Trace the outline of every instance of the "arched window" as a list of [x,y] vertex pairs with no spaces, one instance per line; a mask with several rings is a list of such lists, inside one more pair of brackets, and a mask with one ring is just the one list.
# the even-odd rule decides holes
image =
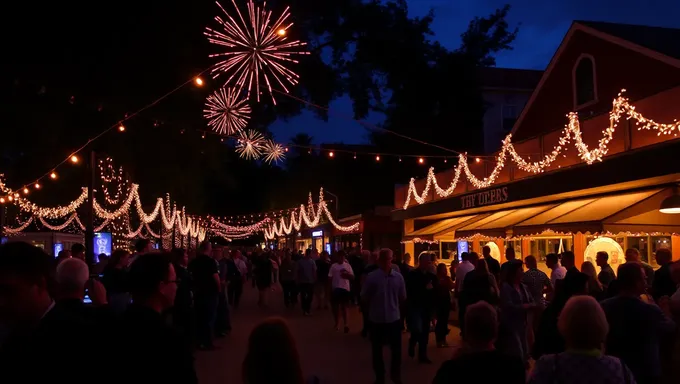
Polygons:
[[573,71],[574,99],[575,108],[588,104],[597,100],[595,63],[593,57],[589,55],[582,55],[577,61]]

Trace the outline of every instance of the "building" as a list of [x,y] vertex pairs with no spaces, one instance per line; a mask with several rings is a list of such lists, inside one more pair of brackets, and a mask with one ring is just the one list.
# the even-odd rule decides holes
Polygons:
[[483,121],[484,153],[493,153],[499,149],[502,141],[511,130],[519,115],[541,78],[543,71],[534,70],[485,67],[479,69],[480,82],[482,86],[482,96],[486,105]]
[[[546,253],[574,250],[579,267],[584,260],[592,260],[598,250],[607,250],[614,268],[623,261],[624,249],[638,248],[644,260],[654,265],[654,252],[660,248],[670,248],[674,259],[680,259],[680,216],[660,212],[661,205],[677,204],[680,167],[678,162],[680,117],[680,30],[663,28],[606,23],[577,21],[573,23],[513,127],[512,142],[514,150],[527,162],[520,167],[508,150],[505,155],[504,167],[496,167],[498,160],[480,161],[470,158],[464,163],[475,177],[472,181],[461,170],[458,183],[447,189],[457,174],[453,168],[396,188],[392,218],[403,222],[403,241],[407,252],[414,253],[426,244],[436,242],[440,251],[470,249],[479,252],[487,243],[497,259],[505,247],[513,247],[519,256],[535,255],[543,269]],[[627,113],[640,114],[657,122],[670,123],[664,126],[629,119]],[[578,122],[565,127],[565,115],[572,111],[578,112]],[[623,87],[635,110],[627,109],[624,100],[616,98]],[[614,107],[623,114],[618,122],[609,115]],[[548,161],[543,166],[536,161]],[[440,188],[431,185],[436,180]]]

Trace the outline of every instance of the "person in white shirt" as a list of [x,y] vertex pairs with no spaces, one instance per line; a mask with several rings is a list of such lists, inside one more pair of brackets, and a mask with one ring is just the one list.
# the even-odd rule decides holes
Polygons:
[[557,287],[557,281],[565,278],[567,272],[566,268],[560,265],[559,260],[557,254],[551,254],[546,255],[546,263],[547,267],[551,269],[550,279],[553,287]]
[[349,328],[347,325],[347,305],[351,297],[350,288],[350,280],[354,279],[354,273],[350,265],[345,260],[346,256],[345,252],[341,250],[335,255],[336,261],[330,268],[328,276],[330,278],[331,290],[331,304],[335,322],[335,330],[339,331],[339,319],[342,314],[345,334],[349,332]]
[[456,287],[456,292],[460,293],[463,289],[463,282],[466,274],[471,271],[475,269],[475,266],[470,262],[469,257],[469,253],[464,251],[461,255],[462,262],[458,266],[456,269],[455,281]]

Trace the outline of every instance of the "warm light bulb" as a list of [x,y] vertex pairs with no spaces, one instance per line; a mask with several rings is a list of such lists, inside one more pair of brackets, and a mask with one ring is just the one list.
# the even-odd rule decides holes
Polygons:
[[118,130],[121,132],[124,132],[126,128],[125,127],[125,126],[121,124],[118,126]]
[[330,158],[334,157],[334,152],[330,151],[332,152],[329,152],[329,157],[332,157]]
[[356,159],[357,158],[356,154],[354,154],[353,159]]
[[10,201],[13,201],[13,197],[12,196],[8,196],[7,200],[8,198],[8,201],[12,202]]
[[203,81],[200,77],[196,77],[195,79],[195,83],[197,86],[201,86],[205,83]]
[[285,36],[287,32],[285,29],[282,28],[278,30],[277,33],[280,36]]
[[23,189],[23,193],[26,194],[30,193],[29,192],[29,189],[25,187]]
[[50,175],[50,178],[55,179],[57,178],[57,174],[54,172],[53,171]]
[[0,197],[0,204],[3,203],[5,203],[5,198],[4,197]]
[[418,159],[418,162],[421,164],[425,163],[424,162],[424,160],[422,157]]
[[376,157],[376,161],[380,161],[380,157],[378,154]]
[[42,186],[38,183],[35,183],[34,187],[37,189],[40,189],[41,187]]
[[447,163],[447,159],[444,159],[444,163]]
[[71,162],[75,164],[77,164],[79,162],[79,158],[75,155],[72,155],[70,159]]
[[481,160],[478,156],[475,160],[475,162],[479,163]]

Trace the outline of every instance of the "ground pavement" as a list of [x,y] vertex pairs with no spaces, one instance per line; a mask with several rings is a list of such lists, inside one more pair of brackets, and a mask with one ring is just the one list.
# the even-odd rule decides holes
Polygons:
[[[246,352],[248,335],[257,323],[270,316],[279,316],[286,319],[296,340],[305,375],[317,375],[323,384],[368,384],[374,382],[371,360],[371,349],[369,341],[360,338],[361,316],[356,308],[352,308],[349,314],[350,334],[335,333],[330,310],[312,311],[312,317],[303,317],[300,308],[285,310],[280,289],[270,294],[270,308],[266,310],[258,308],[256,304],[257,291],[249,286],[244,289],[241,307],[232,313],[233,330],[230,335],[216,342],[217,350],[206,352],[196,351],[196,367],[200,384],[232,384],[241,382],[241,366]],[[451,356],[454,348],[436,348],[433,333],[431,333],[428,354],[433,363],[428,365],[420,364],[406,355],[408,335],[403,334],[403,352],[402,375],[403,382],[407,384],[421,384],[430,383],[441,363]],[[451,326],[451,332],[447,339],[450,345],[455,346],[459,344],[458,329]],[[384,351],[386,365],[389,371],[389,351],[387,346]]]

